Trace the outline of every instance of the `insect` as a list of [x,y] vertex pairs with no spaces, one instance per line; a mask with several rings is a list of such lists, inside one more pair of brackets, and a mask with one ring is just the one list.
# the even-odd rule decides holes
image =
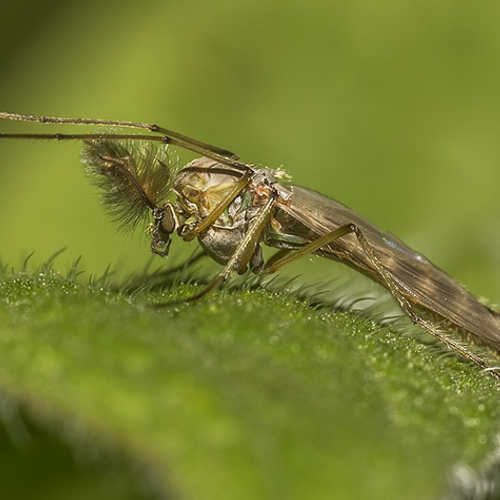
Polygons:
[[[349,265],[388,289],[411,320],[443,343],[500,380],[494,361],[500,354],[500,314],[483,305],[460,284],[391,234],[382,231],[345,206],[316,192],[293,184],[284,171],[247,165],[231,152],[154,125],[124,121],[37,116],[0,112],[0,119],[66,125],[86,125],[117,128],[88,133],[0,133],[0,139],[78,140],[83,142],[82,161],[95,182],[103,191],[105,204],[122,227],[135,228],[144,217],[150,215],[152,221],[148,226],[152,252],[161,256],[168,255],[172,234],[177,233],[185,242],[196,238],[206,253],[224,267],[202,291],[184,301],[196,301],[221,285],[235,272],[242,274],[249,269],[258,274],[271,274],[306,255],[315,254]],[[176,172],[168,162],[168,145],[192,151],[200,156]],[[277,252],[265,262],[261,245],[277,248]],[[125,129],[143,130],[138,134],[122,132]]]

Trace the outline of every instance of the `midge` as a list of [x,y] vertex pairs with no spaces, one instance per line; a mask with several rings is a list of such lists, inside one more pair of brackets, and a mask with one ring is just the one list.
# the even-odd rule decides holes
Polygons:
[[[186,242],[197,238],[206,253],[225,267],[207,287],[185,302],[199,299],[225,282],[233,272],[243,273],[248,269],[260,274],[272,273],[300,258],[313,253],[349,265],[387,288],[412,320],[445,344],[499,379],[500,373],[495,367],[495,361],[500,355],[500,315],[482,304],[453,279],[392,235],[382,231],[345,206],[311,190],[291,184],[287,175],[279,170],[260,168],[244,163],[233,153],[155,125],[123,121],[37,116],[0,112],[0,119],[66,125],[87,125],[144,130],[142,134],[126,133],[110,129],[89,133],[0,133],[0,139],[79,140],[83,142],[82,162],[102,191],[107,208],[122,227],[133,228],[149,213],[152,221],[148,227],[153,253],[167,256],[174,231]],[[177,171],[168,163],[167,145],[183,148],[201,155]],[[279,249],[266,263],[263,257],[261,244]]]

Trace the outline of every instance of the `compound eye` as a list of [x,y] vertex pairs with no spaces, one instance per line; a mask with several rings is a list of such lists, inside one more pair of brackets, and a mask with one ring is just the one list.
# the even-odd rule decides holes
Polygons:
[[168,234],[172,234],[175,230],[177,226],[177,221],[174,215],[172,210],[166,210],[161,220],[161,227],[164,232]]
[[158,235],[167,236],[173,233],[177,229],[178,225],[178,220],[175,211],[173,207],[170,203],[165,203],[164,205],[159,207],[155,207],[152,212],[155,223],[154,222],[153,227],[156,231]]

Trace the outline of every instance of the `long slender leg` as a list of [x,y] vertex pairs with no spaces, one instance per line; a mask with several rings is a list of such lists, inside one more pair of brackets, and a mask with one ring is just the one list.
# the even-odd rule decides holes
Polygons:
[[229,151],[189,137],[171,130],[166,129],[154,124],[150,124],[138,122],[114,120],[96,119],[59,117],[30,115],[5,112],[0,112],[0,119],[25,122],[35,122],[45,124],[82,125],[116,127],[140,129],[177,139],[185,143],[189,143],[222,156],[238,159],[236,155]]
[[112,126],[147,130],[153,134],[125,134],[103,133],[80,134],[10,133],[0,133],[0,139],[32,139],[55,140],[82,140],[123,139],[160,142],[177,146],[191,151],[219,162],[243,173],[251,171],[251,167],[239,161],[237,155],[229,151],[208,144],[153,124],[135,122],[112,120],[71,118],[40,116],[0,112],[0,119],[27,122],[36,122],[45,124],[78,125]]
[[277,195],[273,193],[264,205],[253,219],[244,237],[238,245],[231,258],[221,272],[216,276],[214,280],[199,293],[185,299],[164,303],[154,304],[153,307],[163,307],[196,301],[216,289],[224,283],[235,270],[247,265],[253,254],[260,240],[261,234],[268,222],[277,199]]
[[396,299],[403,310],[410,318],[413,323],[418,325],[450,348],[456,351],[483,369],[490,371],[493,376],[500,380],[500,374],[494,369],[483,359],[474,353],[465,348],[442,332],[434,325],[430,322],[423,319],[415,312],[410,302],[401,290],[398,284],[392,277],[390,273],[379,260],[370,244],[360,229],[354,224],[347,224],[317,239],[297,250],[286,252],[279,251],[268,263],[264,268],[262,274],[270,274],[304,256],[314,252],[340,238],[348,234],[354,234],[367,256],[370,262],[383,279],[390,292]]
[[144,135],[136,134],[102,133],[77,134],[66,134],[56,133],[52,134],[40,133],[0,133],[0,139],[16,139],[20,140],[27,139],[54,140],[59,141],[70,140],[78,140],[82,141],[89,140],[104,140],[108,139],[117,140],[128,140],[154,142],[173,145],[196,153],[214,160],[220,163],[231,167],[238,171],[244,173],[252,170],[249,166],[231,157],[220,155],[209,150],[205,150],[197,146],[187,142],[183,142],[169,136],[154,135],[146,134]]
[[354,232],[354,224],[346,224],[319,238],[296,250],[288,251],[280,251],[271,258],[262,270],[260,274],[270,274],[289,264],[326,246],[341,237]]
[[450,348],[456,351],[483,369],[490,371],[496,379],[500,380],[500,374],[491,367],[489,363],[474,353],[470,351],[455,341],[439,330],[436,326],[422,318],[415,312],[411,304],[401,291],[398,283],[394,280],[389,272],[381,263],[377,257],[372,247],[360,229],[354,225],[354,233],[367,255],[371,263],[383,278],[387,286],[402,308],[408,315],[413,323],[418,325]]

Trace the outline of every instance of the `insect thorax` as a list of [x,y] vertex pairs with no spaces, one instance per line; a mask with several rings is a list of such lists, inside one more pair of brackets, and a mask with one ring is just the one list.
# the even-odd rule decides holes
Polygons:
[[[256,169],[249,184],[242,189],[228,206],[209,228],[198,235],[199,242],[206,251],[213,259],[222,264],[226,263],[234,253],[238,245],[245,236],[252,219],[278,186],[278,180],[283,177],[280,171],[268,169]],[[186,165],[178,174],[174,183],[174,190],[177,195],[177,208],[182,217],[184,225],[196,224],[208,217],[216,207],[228,197],[242,178],[242,173],[210,159],[204,158],[199,158]],[[251,267],[259,267],[262,263],[262,253],[258,244],[251,262]],[[279,186],[280,196],[289,197],[291,192]]]

